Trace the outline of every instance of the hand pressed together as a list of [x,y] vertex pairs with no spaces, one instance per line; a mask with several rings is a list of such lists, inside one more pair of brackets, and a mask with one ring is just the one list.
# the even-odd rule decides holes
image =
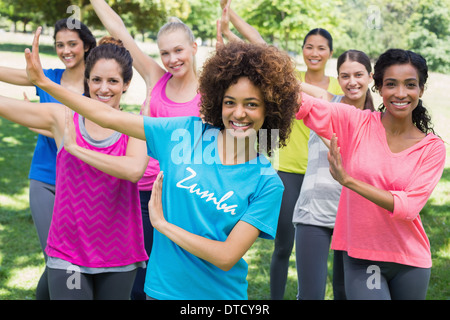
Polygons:
[[155,229],[159,230],[159,226],[166,221],[164,215],[162,205],[162,187],[164,175],[162,171],[160,171],[153,185],[151,196],[148,206],[149,210],[150,219],[151,223]]

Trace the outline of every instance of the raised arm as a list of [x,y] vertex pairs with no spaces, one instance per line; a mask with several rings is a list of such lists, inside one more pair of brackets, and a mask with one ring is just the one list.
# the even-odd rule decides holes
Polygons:
[[27,74],[31,82],[50,94],[60,102],[80,114],[103,127],[112,129],[138,139],[145,140],[145,135],[142,117],[134,114],[122,112],[112,108],[102,102],[92,99],[86,97],[73,92],[53,82],[44,75],[40,61],[39,54],[39,38],[41,31],[41,27],[39,27],[36,32],[34,37],[31,51],[27,48],[25,51],[25,56],[27,63]]
[[91,3],[97,15],[104,26],[112,36],[122,41],[124,45],[130,52],[133,58],[133,65],[139,73],[142,76],[148,87],[152,87],[166,72],[156,61],[141,50],[127,30],[125,25],[119,15],[103,0],[90,0]]
[[219,46],[224,44],[223,42],[222,33],[228,40],[229,41],[244,41],[241,39],[230,30],[229,25],[230,20],[229,15],[229,9],[231,1],[232,0],[228,0],[227,4],[222,9],[222,13],[221,18],[217,23],[217,38]]
[[24,86],[33,86],[33,85],[29,79],[28,80],[27,74],[25,69],[19,69],[1,66],[0,69],[0,81],[15,85]]
[[97,152],[93,150],[89,150],[80,146],[76,142],[76,137],[72,111],[68,108],[66,108],[65,119],[64,146],[66,151],[88,164],[112,176],[122,179],[137,183],[144,173],[148,163],[149,158],[146,153],[146,146],[144,141],[133,138],[129,139],[125,156],[114,156]]
[[240,17],[235,11],[231,9],[231,0],[220,0],[220,4],[223,9],[228,7],[228,12],[230,21],[233,25],[245,39],[252,43],[259,43],[264,44],[266,43],[257,30]]

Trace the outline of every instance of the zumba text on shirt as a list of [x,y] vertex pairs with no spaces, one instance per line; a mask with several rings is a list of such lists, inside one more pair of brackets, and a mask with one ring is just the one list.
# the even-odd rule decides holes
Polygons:
[[212,201],[216,206],[216,210],[222,210],[225,212],[229,212],[233,215],[236,214],[235,209],[238,205],[229,205],[224,202],[232,196],[233,196],[234,192],[232,191],[227,192],[220,200],[217,200],[217,197],[215,197],[214,193],[207,191],[201,191],[201,190],[196,183],[189,185],[183,185],[185,182],[195,177],[197,174],[192,168],[188,167],[185,169],[190,172],[191,175],[183,179],[176,184],[177,187],[189,190],[190,193],[194,193],[198,195],[201,199],[205,199],[206,202]]

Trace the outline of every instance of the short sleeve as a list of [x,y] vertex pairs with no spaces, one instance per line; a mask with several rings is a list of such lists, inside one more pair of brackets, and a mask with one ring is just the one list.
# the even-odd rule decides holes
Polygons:
[[[246,212],[241,219],[242,220],[252,225],[261,231],[260,236],[262,238],[271,240],[275,239],[281,203],[284,187],[280,180],[278,184],[276,179],[272,179],[268,181],[259,193],[253,198]],[[278,176],[274,177],[278,179]]]

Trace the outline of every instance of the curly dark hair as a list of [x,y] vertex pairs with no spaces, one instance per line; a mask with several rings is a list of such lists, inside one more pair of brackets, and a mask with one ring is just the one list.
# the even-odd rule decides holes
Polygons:
[[[260,144],[260,148],[270,156],[272,151],[276,148],[278,142],[279,146],[285,146],[291,131],[292,122],[298,109],[299,83],[295,76],[295,64],[288,54],[270,45],[245,43],[236,41],[223,46],[211,57],[205,63],[199,81],[199,91],[201,95],[201,112],[205,121],[224,130],[222,118],[222,105],[224,96],[227,89],[242,77],[246,77],[256,86],[260,88],[264,99],[265,107],[265,119],[262,128],[268,143],[264,145]],[[278,135],[272,135],[272,129],[278,129]],[[260,138],[258,134],[258,144]]]
[[[379,57],[374,67],[374,89],[380,91],[382,87],[384,75],[387,68],[393,65],[406,64],[411,64],[416,69],[419,76],[419,87],[423,90],[425,89],[425,85],[428,77],[428,69],[426,60],[420,55],[412,51],[400,49],[389,49]],[[425,133],[435,133],[431,123],[431,118],[421,99],[420,98],[417,107],[413,110],[412,117],[413,124],[420,130]],[[386,107],[383,105],[379,107],[379,111],[384,112]]]

